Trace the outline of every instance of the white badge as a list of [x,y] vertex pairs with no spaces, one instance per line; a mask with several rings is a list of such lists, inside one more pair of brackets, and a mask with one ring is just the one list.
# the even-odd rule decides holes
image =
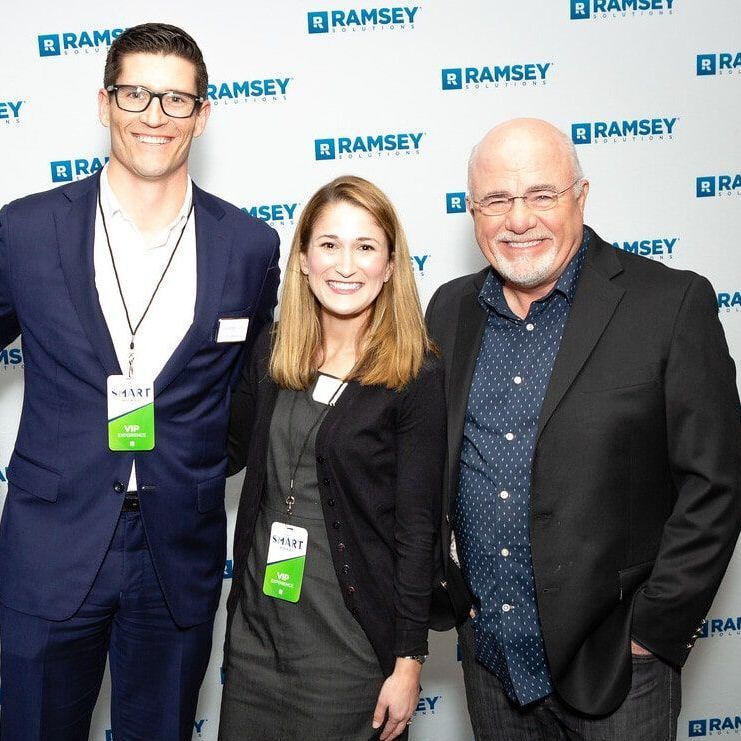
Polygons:
[[249,322],[249,318],[220,318],[219,321],[216,342],[220,343],[229,342],[243,342],[246,338]]
[[320,374],[317,379],[312,395],[313,400],[319,403],[327,405],[329,404],[334,405],[341,394],[348,385],[340,379],[328,375]]

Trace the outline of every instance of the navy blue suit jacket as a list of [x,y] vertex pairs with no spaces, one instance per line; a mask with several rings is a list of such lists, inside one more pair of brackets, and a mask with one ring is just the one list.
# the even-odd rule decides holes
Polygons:
[[221,317],[251,317],[247,345],[273,313],[279,279],[277,234],[270,227],[198,188],[193,187],[197,259],[197,292],[193,324],[154,382],[156,449],[145,453],[110,452],[107,440],[106,377],[121,372],[99,301],[94,279],[93,251],[98,177],[93,177],[11,203],[0,211],[0,348],[22,334],[25,370],[25,392],[19,432],[9,466],[7,498],[0,523],[0,602],[15,610],[58,621],[72,616],[85,598],[109,545],[122,505],[123,492],[135,457],[142,516],[153,561],[171,613],[180,626],[194,625],[212,618],[219,602],[225,555],[225,520],[224,497],[229,393],[245,343],[216,343],[216,330]]

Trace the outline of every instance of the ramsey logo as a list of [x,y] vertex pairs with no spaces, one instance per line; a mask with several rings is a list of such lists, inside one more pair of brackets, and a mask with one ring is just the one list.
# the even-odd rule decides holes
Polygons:
[[226,559],[225,564],[223,575],[223,579],[229,579],[233,578],[233,559]]
[[672,118],[661,118],[603,121],[572,124],[572,140],[576,145],[615,142],[672,140],[678,117]]
[[571,20],[584,20],[600,18],[625,17],[629,16],[673,14],[675,0],[570,0],[570,13]]
[[733,310],[737,312],[741,310],[741,291],[736,291],[732,292],[717,292],[717,302],[719,311],[725,309],[726,313]]
[[741,173],[734,174],[726,174],[714,176],[704,176],[696,178],[696,197],[701,198],[708,197],[741,195]]
[[308,34],[366,31],[369,29],[373,31],[384,30],[413,29],[416,16],[421,6],[399,6],[389,7],[307,12]]
[[741,52],[730,53],[726,52],[714,54],[697,54],[696,71],[697,76],[741,74]]
[[348,137],[339,137],[335,139],[315,139],[315,160],[350,159],[354,157],[365,158],[385,156],[419,155],[420,145],[424,132],[410,133],[384,134]]
[[67,32],[59,34],[38,35],[38,50],[41,57],[59,56],[64,55],[98,53],[104,46],[106,51],[114,39],[122,34],[125,29],[121,28],[74,32]]
[[412,255],[411,260],[413,272],[424,278],[425,273],[425,269],[430,255],[428,254],[426,255]]
[[7,124],[16,123],[20,123],[20,116],[21,108],[25,101],[20,100],[18,101],[0,101],[0,122]]
[[[740,617],[710,618],[703,624],[700,638],[709,638],[722,637],[732,635],[741,635],[741,615]],[[729,304],[730,302],[730,294],[729,296]]]
[[271,102],[287,99],[287,89],[293,78],[271,78],[215,83],[209,84],[207,90],[207,97],[214,105],[253,102]]
[[417,707],[414,713],[415,717],[420,715],[424,716],[437,714],[436,713],[439,708],[439,704],[442,699],[442,696],[434,696],[432,697],[420,697]]
[[297,201],[296,203],[281,203],[258,205],[247,207],[243,207],[242,211],[253,217],[267,222],[273,225],[286,226],[294,224],[294,218],[298,205]]
[[548,74],[552,69],[554,63],[548,62],[523,63],[477,67],[444,68],[441,73],[442,77],[442,90],[482,89],[517,86],[526,86],[545,85],[548,81]]
[[6,370],[14,368],[22,368],[24,363],[23,356],[21,348],[14,347],[16,348],[5,348],[0,351],[0,370]]
[[741,729],[741,716],[735,716],[731,716],[691,720],[689,722],[688,736],[691,738],[696,737],[702,737],[716,735],[729,735],[730,730],[738,733]]
[[631,253],[662,260],[667,256],[670,260],[673,256],[675,247],[678,241],[677,237],[665,238],[646,239],[631,241],[613,242],[614,247]]
[[448,192],[445,197],[446,199],[446,213],[450,214],[455,213],[466,213],[467,209],[466,204],[466,196],[465,192]]
[[102,157],[104,158],[94,157],[89,159],[85,158],[81,158],[70,160],[54,161],[50,162],[51,178],[54,183],[70,182],[74,180],[78,180],[86,176],[93,174],[102,168],[109,160],[109,156]]

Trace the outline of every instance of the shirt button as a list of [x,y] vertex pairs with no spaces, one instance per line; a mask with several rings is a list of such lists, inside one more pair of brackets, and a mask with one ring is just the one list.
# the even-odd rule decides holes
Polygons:
[[125,487],[123,483],[119,481],[116,481],[113,486],[113,490],[117,493],[122,493],[125,491]]
[[514,440],[515,436],[512,432],[509,432],[504,435],[504,436],[506,440],[510,441]]
[[507,612],[509,612],[512,608],[511,604],[505,603],[502,606],[502,611],[506,613]]
[[527,323],[525,328],[526,328],[527,331],[533,331],[535,327],[535,325],[531,323]]
[[513,378],[513,382],[517,385],[521,384],[523,379],[522,378],[522,377],[518,375]]
[[511,554],[510,553],[509,549],[505,548],[502,548],[500,552],[503,557],[507,557]]
[[337,550],[340,552],[344,552],[345,550],[345,545],[343,542],[339,542],[337,545]]
[[500,491],[499,496],[502,500],[504,500],[508,499],[510,495],[508,491],[504,490]]
[[351,595],[355,593],[355,587],[351,585],[350,584],[347,588],[347,593]]
[[346,575],[349,574],[350,570],[350,568],[349,564],[344,564],[341,569],[342,573]]

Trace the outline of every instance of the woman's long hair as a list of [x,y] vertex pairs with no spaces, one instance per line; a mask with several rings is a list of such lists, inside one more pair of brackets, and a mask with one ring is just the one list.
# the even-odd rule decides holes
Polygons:
[[275,333],[269,373],[279,386],[304,391],[313,383],[322,360],[322,333],[320,319],[320,307],[300,266],[300,254],[307,252],[314,225],[327,207],[333,204],[343,202],[362,208],[371,214],[385,234],[394,266],[391,276],[383,286],[373,305],[364,333],[359,343],[359,359],[346,380],[355,380],[365,385],[381,385],[400,391],[417,375],[432,344],[427,333],[412,270],[408,244],[395,209],[385,194],[371,182],[357,176],[341,176],[324,186],[313,195],[302,212],[292,243],[283,284],[279,322]]

